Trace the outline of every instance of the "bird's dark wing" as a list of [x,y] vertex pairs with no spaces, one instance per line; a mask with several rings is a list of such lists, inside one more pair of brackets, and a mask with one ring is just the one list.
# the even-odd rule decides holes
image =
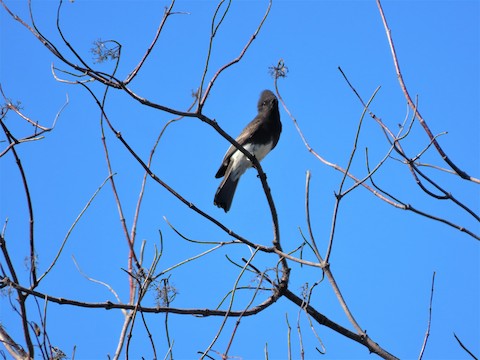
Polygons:
[[[256,133],[256,131],[261,125],[262,114],[258,114],[244,129],[241,133],[236,139],[239,144],[243,146],[251,139],[252,135]],[[233,154],[237,149],[235,146],[231,145],[227,151],[224,157],[221,165],[214,178],[220,178],[224,176],[230,161],[230,159]]]

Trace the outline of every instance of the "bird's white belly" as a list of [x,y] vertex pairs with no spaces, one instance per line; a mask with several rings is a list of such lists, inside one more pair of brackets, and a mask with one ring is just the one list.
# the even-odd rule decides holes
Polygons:
[[[238,150],[231,156],[232,166],[232,171],[233,179],[238,179],[248,168],[252,166],[250,160],[241,152]],[[254,155],[259,162],[269,153],[272,148],[272,142],[265,144],[261,145],[257,144],[248,144],[243,147],[253,155]]]

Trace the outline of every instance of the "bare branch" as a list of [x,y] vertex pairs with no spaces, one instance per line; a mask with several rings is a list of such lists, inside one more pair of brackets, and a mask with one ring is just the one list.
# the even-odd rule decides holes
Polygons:
[[[202,79],[201,84],[198,90],[199,92],[199,98],[201,98],[197,111],[200,114],[207,98],[215,82],[221,73],[228,68],[233,65],[239,62],[243,57],[252,43],[255,39],[263,25],[269,13],[272,4],[272,0],[270,0],[266,11],[256,30],[252,35],[249,40],[240,53],[238,57],[226,64],[221,67],[215,74],[210,81],[202,97],[202,89],[207,70],[208,70],[208,63],[209,55],[207,58],[207,62]],[[213,38],[215,35],[214,31],[211,36],[211,41],[210,48],[212,45]],[[223,3],[223,0],[219,4]]]
[[[18,105],[14,105],[6,96],[0,83],[0,92],[5,102],[5,106],[1,109],[0,119],[4,132],[6,131],[7,135],[7,139],[9,139],[9,144],[0,154],[0,158],[4,155],[9,151],[15,146],[21,143],[39,140],[43,138],[41,135],[54,129],[57,121],[69,102],[68,93],[66,97],[66,101],[57,113],[54,119],[51,127],[47,127],[39,125],[38,121],[33,121],[30,117],[25,115],[20,109]],[[16,114],[34,127],[34,133],[21,139],[14,136],[9,130],[4,122],[4,118],[5,120],[8,110],[13,110]]]
[[175,0],[172,0],[169,7],[165,9],[163,17],[152,42],[146,51],[143,57],[135,68],[127,77],[124,81],[124,85],[130,83],[138,73],[153,49],[160,35],[168,17],[173,14],[172,10],[175,2]]
[[[130,236],[125,219],[121,202],[117,190],[115,181],[113,177],[113,172],[111,164],[108,146],[104,130],[104,119],[111,128],[111,125],[105,113],[105,104],[109,88],[107,86],[103,94],[102,102],[100,103],[88,86],[82,83],[81,85],[89,91],[89,92],[94,98],[101,111],[100,114],[100,124],[102,136],[102,142],[108,170],[110,175],[109,178],[121,223],[125,238],[129,247],[128,264],[128,271],[133,273],[133,262],[135,262],[136,270],[141,270],[141,265],[137,257],[134,246],[135,242],[135,237]],[[130,302],[133,302],[135,291],[135,285],[132,278],[129,278],[130,290]],[[114,69],[111,76],[114,76],[118,68],[120,60],[120,55],[116,60]]]
[[[424,174],[415,166],[414,161],[409,158],[405,153],[399,141],[406,137],[410,131],[411,124],[406,134],[400,137],[400,134],[396,136],[392,132],[373,112],[369,111],[370,116],[380,125],[382,129],[393,141],[388,142],[393,145],[394,149],[399,155],[405,159],[405,163],[408,165],[410,172],[414,179],[416,184],[428,195],[440,200],[450,200],[453,202],[472,216],[478,221],[480,221],[480,217],[475,212],[458,200],[450,193]],[[440,221],[461,231],[466,233],[474,238],[479,239],[478,235],[475,234],[461,226],[455,224],[446,219],[425,213],[395,199],[395,197],[380,189],[378,186],[374,185],[375,188],[379,190],[381,194],[386,194],[387,196],[381,199],[390,198],[396,200],[396,203],[392,201],[385,201],[389,204],[404,210],[410,210],[434,220]],[[348,79],[343,71],[339,68],[340,71],[348,84],[359,100],[365,107],[366,105],[358,93]],[[418,175],[438,190],[444,194],[442,195],[438,195],[427,189],[420,179]],[[373,184],[372,174],[368,170],[370,175],[366,177],[371,179]],[[411,125],[417,113],[414,111],[414,116]]]
[[445,153],[433,135],[425,120],[423,118],[416,107],[410,96],[404,81],[403,78],[395,49],[394,43],[391,35],[391,31],[388,25],[380,0],[376,0],[377,5],[383,22],[389,44],[398,80],[403,93],[410,107],[414,110],[415,114],[423,128],[435,147],[437,151],[445,162],[462,178],[480,184],[480,179],[472,177],[455,165]]
[[[19,313],[21,317],[25,341],[28,349],[28,354],[29,358],[34,358],[34,348],[33,344],[29,330],[29,326],[27,312],[26,304],[25,303],[27,296],[23,290],[16,289],[18,301],[20,307],[20,311]],[[5,239],[2,234],[0,237],[0,248],[2,252],[8,267],[8,269],[14,281],[14,283],[18,283],[17,274],[12,262],[7,248]],[[9,280],[4,274],[4,278],[0,280],[0,288],[11,285]],[[3,273],[3,267],[1,267],[2,271]]]
[[[284,109],[292,120],[296,129],[300,136],[304,144],[307,149],[313,156],[326,165],[329,166],[342,173],[346,173],[345,169],[334,163],[330,162],[323,157],[311,147],[299,126],[297,121],[286,105],[279,91],[277,82],[275,79],[275,87],[277,95]],[[374,195],[383,201],[384,201],[395,207],[401,208],[402,206],[392,201],[377,191],[366,184],[365,183],[361,183],[362,186],[369,191]],[[347,176],[352,179],[355,183],[359,183],[362,181],[350,173],[347,173]]]
[[47,269],[38,279],[38,283],[48,274],[55,265],[61,254],[68,239],[70,235],[81,218],[86,211],[90,206],[94,199],[103,187],[108,180],[109,180],[110,176],[109,175],[91,197],[85,206],[81,211],[67,232],[63,241],[55,257],[50,265]]
[[312,248],[317,258],[320,263],[324,263],[324,261],[318,249],[313,233],[311,226],[310,215],[309,197],[310,179],[311,176],[309,171],[307,169],[306,178],[305,204],[306,213],[307,225],[311,243],[312,244]]
[[6,331],[2,324],[0,324],[0,343],[2,343],[10,354],[15,360],[26,360],[30,359],[30,358],[27,353],[23,350],[23,348],[16,343],[9,335]]
[[[89,281],[103,286],[109,290],[116,299],[118,303],[122,303],[121,302],[120,298],[115,290],[108,284],[104,282],[90,277],[84,273],[78,264],[74,256],[72,254],[72,259],[75,265],[75,266],[81,275]],[[125,316],[127,316],[127,312],[126,311],[122,309],[122,313],[123,312]]]
[[[238,329],[240,325],[242,317],[242,315],[237,318],[236,323],[231,335],[230,340],[225,351],[224,352],[223,357],[227,358],[228,354],[230,348],[233,343],[233,340]],[[245,307],[245,311],[250,308],[257,295],[262,288],[262,283],[264,279],[264,276],[261,276],[253,293],[249,302]],[[245,262],[246,266],[250,265],[256,252],[257,251],[254,251],[249,260]],[[232,297],[233,299],[233,295],[232,293]]]
[[[428,218],[436,221],[441,222],[458,230],[467,234],[477,240],[480,240],[480,236],[474,233],[468,229],[460,225],[454,223],[448,220],[428,213],[418,209],[411,205],[403,202],[379,187],[374,181],[371,175],[370,179],[372,186],[376,189],[381,193],[395,200],[396,207],[397,207],[403,210],[411,211],[415,213]],[[367,163],[367,167],[369,166]]]
[[478,360],[478,358],[463,344],[454,332],[453,334],[454,336],[457,341],[462,348],[475,360]]
[[[375,353],[385,359],[390,359],[392,360],[397,358],[383,349],[376,343],[369,338],[366,334],[358,334],[354,333],[338,324],[333,322],[315,309],[310,305],[305,306],[305,310],[315,321],[321,325],[325,326],[346,337],[367,347],[371,352]],[[304,306],[304,301],[289,290],[287,289],[284,294],[285,297],[291,301],[299,306]]]
[[[245,271],[253,260],[259,250],[257,247],[253,253],[250,258],[240,272],[234,284],[233,289],[231,293],[230,300],[229,304],[222,322],[216,334],[210,344],[207,348],[203,353],[201,359],[205,358],[205,355],[209,353],[214,345],[218,339],[224,327],[229,316],[229,314],[233,307],[235,296],[236,291],[239,282],[243,275]],[[240,318],[245,315],[248,310],[248,305],[243,312],[239,315],[239,319]],[[226,355],[228,351],[228,347],[225,354]],[[256,292],[253,297],[255,299]]]
[[[33,207],[28,183],[24,169],[19,156],[17,152],[13,146],[11,150],[15,159],[16,164],[21,176],[22,181],[26,198],[28,211],[29,215],[29,234],[30,256],[29,262],[32,287],[36,287],[37,283],[36,266],[36,253],[35,248],[34,225],[34,218]],[[8,140],[13,144],[14,140],[4,123],[0,121],[0,125],[1,125]]]
[[353,160],[355,154],[360,133],[363,122],[364,117],[367,111],[369,105],[370,105],[378,91],[379,91],[380,87],[377,87],[364,108],[361,115],[358,125],[353,146],[348,163],[339,186],[338,192],[336,194],[336,200],[334,208],[331,228],[329,241],[327,251],[325,257],[325,262],[328,264],[332,249],[334,237],[339,206],[340,206],[340,202],[345,194],[342,191],[347,175],[352,164]]
[[288,314],[286,314],[287,335],[288,356],[288,360],[290,360],[292,359],[291,348],[291,327],[288,320]]
[[427,327],[422,347],[419,355],[418,360],[421,360],[422,358],[427,344],[428,338],[430,334],[431,321],[432,317],[432,307],[434,291],[434,285],[435,277],[436,273],[434,271],[432,278],[429,306],[429,313]]

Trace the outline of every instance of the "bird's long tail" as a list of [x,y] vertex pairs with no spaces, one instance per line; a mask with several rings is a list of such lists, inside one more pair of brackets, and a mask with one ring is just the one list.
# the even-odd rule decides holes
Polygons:
[[219,207],[224,209],[225,212],[228,212],[231,206],[232,201],[238,184],[239,178],[235,180],[232,179],[232,175],[230,171],[228,171],[220,185],[217,190],[214,199],[214,204]]

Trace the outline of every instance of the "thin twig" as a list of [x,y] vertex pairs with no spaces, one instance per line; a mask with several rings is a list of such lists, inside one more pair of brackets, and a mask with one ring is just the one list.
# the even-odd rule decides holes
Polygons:
[[300,316],[302,312],[302,306],[300,306],[298,311],[297,322],[297,331],[299,339],[299,343],[300,359],[304,360],[303,359],[305,358],[305,351],[303,342],[303,338],[301,330],[300,321]]
[[[223,12],[220,17],[220,19],[216,24],[217,15],[218,17],[219,12],[226,0],[220,0],[218,4],[212,17],[211,24],[211,30],[208,49],[203,72],[198,90],[198,98],[200,99],[202,95],[203,87],[204,82],[208,71],[213,48],[213,42],[218,30],[222,24],[230,8],[232,0],[228,0],[228,3],[225,10]],[[198,112],[202,112],[201,111],[203,104],[200,100],[198,108]]]
[[[205,68],[203,77],[201,83],[201,87],[198,89],[199,93],[199,98],[201,98],[197,111],[197,113],[201,113],[202,109],[209,94],[215,82],[221,73],[231,66],[237,63],[242,59],[246,52],[257,36],[265,21],[270,11],[272,3],[272,0],[270,0],[266,11],[256,30],[252,35],[249,40],[240,53],[238,57],[226,64],[221,67],[214,75],[210,81],[203,95],[203,97],[201,96],[202,92],[203,80],[206,74],[207,68]],[[211,38],[212,41],[214,34]]]
[[158,274],[153,277],[153,281],[154,280],[177,268],[189,262],[193,261],[214,251],[226,245],[226,243],[221,243],[201,253],[188,258],[183,260],[176,264],[171,266],[166,269],[163,270]]
[[[228,360],[228,353],[233,343],[233,340],[238,329],[240,325],[241,320],[243,316],[242,315],[237,318],[237,319],[228,344],[226,349],[224,352],[223,357]],[[259,280],[257,285],[249,302],[245,307],[245,312],[249,309],[259,292],[259,291],[263,289],[262,286],[262,281],[265,277],[264,276],[260,276],[260,280]],[[253,258],[254,254],[252,254],[251,258],[247,261],[243,259],[247,265],[251,263],[251,261]]]
[[67,232],[57,253],[52,262],[45,272],[38,278],[38,283],[49,273],[56,263],[60,256],[66,244],[66,243],[75,227],[91,204],[97,195],[103,187],[108,180],[109,180],[110,176],[108,176],[94,193],[79,214]]
[[[29,292],[22,291],[21,289],[16,288],[17,291],[18,301],[20,307],[20,311],[19,313],[22,320],[22,324],[26,346],[27,344],[28,354],[30,358],[34,358],[34,348],[29,330],[29,325],[28,321],[27,310],[25,302]],[[6,261],[9,272],[12,277],[14,282],[12,282],[5,276],[2,281],[6,286],[11,286],[11,284],[18,284],[18,278],[7,248],[6,241],[4,237],[0,235],[0,248]],[[3,273],[3,266],[2,271]]]
[[375,97],[381,87],[377,87],[370,98],[363,110],[360,118],[355,137],[351,153],[341,181],[337,192],[335,197],[336,197],[332,218],[332,222],[329,241],[325,257],[325,261],[328,265],[333,246],[334,234],[335,234],[337,218],[340,203],[342,199],[345,194],[342,192],[343,186],[345,182],[354,158],[360,133],[365,115],[369,106]]
[[311,244],[311,246],[320,264],[324,262],[316,244],[311,225],[310,216],[309,194],[310,182],[311,174],[309,170],[307,170],[306,177],[305,203],[307,226],[310,238]]
[[8,100],[3,91],[1,84],[0,85],[0,92],[5,101],[5,106],[9,109],[13,111],[19,116],[32,125],[36,128],[37,128],[43,131],[43,132],[51,130],[51,128],[49,128],[39,125],[38,122],[31,119],[25,115],[20,111],[18,107],[13,104],[12,104],[10,100]]
[[289,323],[288,317],[288,313],[284,314],[286,315],[287,333],[287,347],[288,351],[287,353],[288,355],[287,359],[290,360],[292,359],[291,344],[291,327]]
[[[170,356],[170,360],[173,360],[173,343],[170,338],[170,333],[168,323],[169,315],[168,311],[165,315],[164,326],[165,324],[165,331],[168,348],[168,352],[166,356],[168,355]],[[163,301],[166,307],[170,307],[170,298],[168,295],[169,282],[169,278],[168,277],[164,279],[162,279],[163,284],[163,288],[167,291],[165,291],[165,296],[163,297]]]
[[160,24],[157,29],[157,31],[151,44],[147,49],[144,55],[138,64],[127,77],[123,82],[125,85],[131,82],[138,73],[153,49],[160,35],[168,17],[173,14],[172,11],[175,1],[176,0],[172,0],[169,7],[165,9],[163,17]]
[[[113,295],[116,299],[118,303],[122,303],[121,302],[120,298],[115,290],[108,284],[104,282],[90,277],[83,272],[78,263],[73,255],[72,254],[72,259],[75,265],[75,266],[81,275],[87,279],[87,280],[92,282],[103,286],[109,290]],[[127,312],[126,311],[122,309],[122,313],[123,312],[125,316],[127,316]]]
[[319,343],[321,347],[321,351],[317,346],[316,349],[321,355],[325,355],[326,353],[326,349],[324,344],[314,327],[312,321],[311,317],[306,310],[304,310],[311,329],[315,337]]
[[216,245],[237,244],[241,244],[243,243],[237,240],[234,240],[226,242],[222,241],[205,241],[192,239],[181,233],[174,225],[170,223],[166,217],[165,216],[163,217],[168,226],[180,237],[185,240],[192,243],[206,245]]
[[[384,190],[379,187],[375,182],[372,175],[369,179],[374,188],[379,192],[390,198],[394,200],[393,202],[397,208],[408,211],[411,211],[417,214],[439,222],[443,223],[456,229],[467,234],[477,240],[480,240],[480,236],[474,233],[468,229],[460,225],[454,223],[448,220],[425,212],[416,208],[410,204],[403,202],[391,194]],[[369,169],[368,158],[367,159],[367,169]]]
[[429,314],[428,319],[427,328],[422,346],[418,359],[419,360],[421,360],[425,351],[427,343],[430,333],[431,324],[432,316],[432,307],[434,291],[434,284],[436,272],[433,272],[431,288],[429,306]]
[[[225,325],[231,311],[232,310],[235,297],[235,293],[239,282],[243,275],[245,271],[260,249],[256,248],[254,252],[243,268],[240,272],[234,284],[230,299],[230,301],[222,321],[216,334],[207,348],[203,353],[200,359],[204,359],[205,355],[207,355],[210,351],[218,339]],[[244,316],[248,310],[244,309],[239,316]]]
[[478,360],[478,358],[463,344],[454,332],[453,334],[454,336],[457,341],[462,348],[475,360]]
[[310,305],[305,305],[304,300],[299,297],[289,290],[287,289],[284,294],[284,296],[298,306],[304,306],[306,312],[319,324],[325,326],[346,337],[367,347],[372,352],[377,354],[383,358],[393,360],[397,358],[382,348],[365,334],[357,334],[338,324],[332,321],[324,315],[320,313]]
[[[366,181],[377,172],[380,168],[391,156],[392,151],[396,148],[398,140],[405,138],[409,134],[410,130],[415,118],[413,117],[410,123],[409,127],[407,131],[404,135],[401,135],[403,128],[404,130],[405,122],[407,121],[407,117],[406,117],[399,131],[395,137],[393,142],[388,142],[390,143],[390,147],[382,159],[378,162],[376,166],[371,170],[367,167],[369,170],[366,176],[358,182],[354,183],[351,187],[343,192],[344,196],[353,190]],[[365,149],[366,160],[368,163],[368,148]]]
[[120,357],[123,347],[124,342],[125,344],[125,339],[126,335],[131,323],[133,314],[133,311],[130,311],[125,318],[120,333],[119,339],[115,353],[113,357],[113,360],[118,360]]
[[159,261],[160,257],[156,250],[153,258],[152,263],[148,269],[147,273],[144,272],[142,267],[141,269],[142,271],[135,275],[129,273],[130,276],[136,281],[138,290],[137,295],[137,300],[135,306],[131,315],[132,320],[127,338],[125,354],[127,360],[129,357],[129,349],[133,333],[136,317],[136,315],[140,312],[143,324],[149,338],[151,346],[153,351],[154,359],[156,359],[156,350],[153,338],[146,322],[142,309],[141,302],[146,294],[150,286],[153,281],[153,274],[155,271]]

